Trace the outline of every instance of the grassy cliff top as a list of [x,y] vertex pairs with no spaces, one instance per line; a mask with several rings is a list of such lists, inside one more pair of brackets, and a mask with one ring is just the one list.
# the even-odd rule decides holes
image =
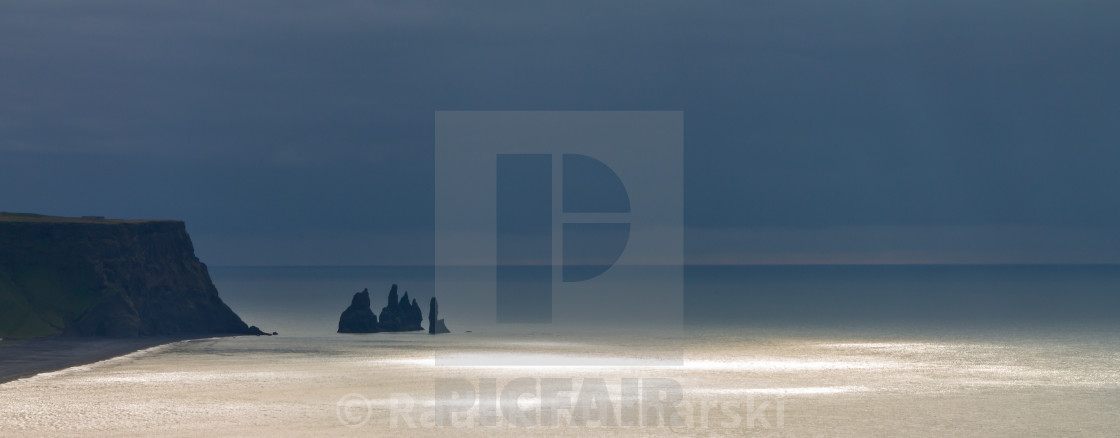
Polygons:
[[88,218],[51,216],[27,213],[16,213],[0,212],[0,222],[46,223],[74,223],[97,224],[115,224],[161,222],[178,222],[170,220],[137,220]]

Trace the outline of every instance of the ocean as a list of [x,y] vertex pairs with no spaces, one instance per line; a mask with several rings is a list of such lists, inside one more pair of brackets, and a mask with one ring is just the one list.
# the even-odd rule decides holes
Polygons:
[[[369,287],[376,312],[393,282],[424,303],[435,289],[432,267],[213,268],[211,272],[224,300],[247,321],[282,336],[203,339],[169,344],[106,361],[0,384],[0,436],[322,436],[622,436],[927,437],[1118,436],[1120,428],[1120,332],[1115,320],[1120,269],[1110,266],[711,266],[685,268],[681,338],[669,331],[617,334],[603,326],[556,332],[544,327],[475,328],[458,309],[440,307],[452,334],[432,337],[423,332],[335,335],[338,317],[353,293]],[[679,361],[657,361],[665,351],[680,348]]]

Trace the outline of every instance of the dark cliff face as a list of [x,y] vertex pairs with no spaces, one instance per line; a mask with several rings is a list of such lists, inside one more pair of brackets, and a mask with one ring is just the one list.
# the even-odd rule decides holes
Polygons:
[[189,334],[250,334],[250,328],[221,300],[205,266],[194,254],[194,247],[182,221],[38,221],[0,220],[0,337],[33,337],[59,334],[81,336],[114,336],[118,337]]

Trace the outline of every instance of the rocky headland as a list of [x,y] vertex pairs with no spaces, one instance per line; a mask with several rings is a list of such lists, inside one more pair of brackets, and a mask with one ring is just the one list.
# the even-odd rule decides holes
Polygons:
[[263,335],[268,334],[248,325],[221,300],[205,265],[196,256],[184,222],[167,220],[108,220],[100,218],[70,218],[25,214],[0,213],[0,338],[13,339],[55,336],[132,338],[139,337],[172,337],[227,335]]

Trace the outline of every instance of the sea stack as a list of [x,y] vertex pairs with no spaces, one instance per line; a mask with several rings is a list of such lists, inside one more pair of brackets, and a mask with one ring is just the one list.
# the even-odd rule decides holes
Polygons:
[[[368,289],[355,294],[350,305],[342,314],[339,321],[338,333],[365,333],[419,331],[424,329],[421,324],[424,319],[418,301],[409,298],[407,290],[403,296],[398,296],[398,285],[392,284],[386,306],[381,309],[380,316],[374,314],[370,306],[371,301]],[[447,333],[445,326],[442,332],[437,331],[432,333]],[[443,327],[441,321],[436,328]],[[432,305],[436,306],[433,299]]]
[[370,306],[371,304],[368,289],[364,290],[355,294],[349,307],[344,311],[339,320],[338,333],[375,333],[379,331],[379,327],[377,317],[372,311]]
[[398,286],[393,284],[390,291],[388,299],[387,306],[381,310],[379,327],[381,331],[387,331],[391,332],[424,330],[421,324],[423,319],[421,311],[415,301],[410,301],[407,290],[404,295],[398,299]]
[[429,321],[429,334],[441,334],[450,333],[443,320],[438,318],[438,303],[435,297],[430,300]]

